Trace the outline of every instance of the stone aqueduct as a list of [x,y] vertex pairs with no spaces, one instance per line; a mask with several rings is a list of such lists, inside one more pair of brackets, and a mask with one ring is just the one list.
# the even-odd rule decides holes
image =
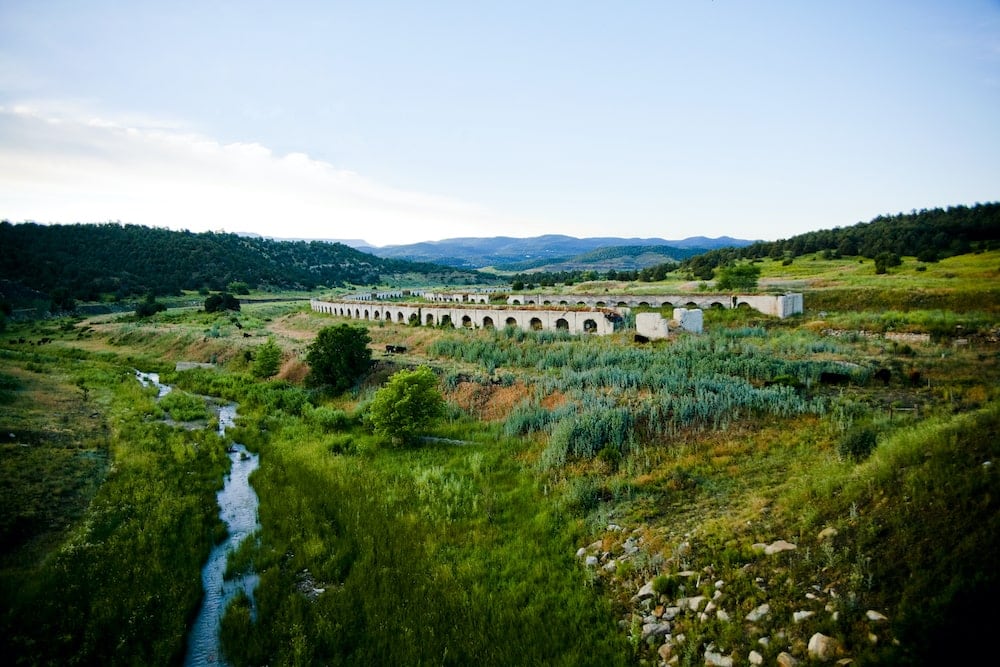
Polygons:
[[348,318],[408,324],[415,318],[420,325],[435,326],[449,323],[456,327],[473,328],[499,328],[511,326],[526,330],[564,330],[574,334],[587,333],[606,335],[614,332],[616,323],[622,318],[614,309],[602,310],[563,310],[496,307],[488,308],[363,301],[332,301],[310,300],[312,311]]
[[[490,306],[466,295],[454,295],[453,301],[469,305],[441,305],[365,300],[334,301],[310,300],[313,311],[341,317],[406,324],[413,322],[423,326],[436,326],[449,323],[455,327],[472,328],[494,328],[511,326],[526,330],[562,330],[572,333],[612,334],[629,308],[639,307],[728,308],[751,307],[765,314],[783,318],[803,311],[802,294],[768,295],[688,295],[680,296],[668,295],[646,296],[542,295],[516,295],[508,297],[508,306]],[[583,306],[588,310],[571,309]],[[566,306],[557,309],[550,306]]]

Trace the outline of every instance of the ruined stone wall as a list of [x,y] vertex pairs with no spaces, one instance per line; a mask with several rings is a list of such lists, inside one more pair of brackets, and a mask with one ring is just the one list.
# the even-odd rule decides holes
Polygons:
[[508,296],[508,305],[579,305],[593,307],[625,307],[632,308],[641,307],[664,308],[682,307],[690,309],[729,308],[736,308],[742,305],[753,308],[765,314],[783,318],[803,312],[803,300],[800,292],[781,295],[710,295],[696,294],[674,295],[564,295],[542,294],[517,294]]

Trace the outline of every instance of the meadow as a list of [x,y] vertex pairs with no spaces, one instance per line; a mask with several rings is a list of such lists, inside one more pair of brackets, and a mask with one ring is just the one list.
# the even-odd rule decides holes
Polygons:
[[[627,331],[607,337],[366,324],[377,365],[353,389],[335,398],[304,388],[304,348],[320,328],[341,320],[308,312],[300,302],[246,304],[240,313],[221,314],[174,308],[142,320],[123,315],[12,324],[0,338],[0,433],[4,433],[2,534],[3,650],[20,664],[171,664],[183,657],[184,633],[200,597],[199,568],[221,529],[213,505],[227,462],[222,438],[175,422],[212,422],[203,395],[240,403],[239,425],[226,436],[261,454],[252,482],[260,498],[261,530],[229,565],[261,575],[255,600],[238,599],[223,621],[223,646],[232,664],[654,664],[703,665],[709,652],[745,663],[753,650],[770,664],[784,651],[804,661],[815,632],[835,639],[838,656],[866,664],[923,664],[970,654],[985,626],[966,610],[996,594],[1000,536],[996,461],[1000,254],[994,251],[923,264],[911,259],[877,277],[870,262],[804,257],[762,261],[762,286],[804,291],[806,314],[781,321],[749,311],[706,311],[705,332],[640,346]],[[436,371],[449,409],[420,448],[394,449],[375,439],[365,417],[373,393],[396,370],[422,365]],[[269,336],[284,350],[280,373],[266,382],[250,376],[254,352]],[[179,389],[166,405],[134,382],[133,368],[156,372]],[[650,290],[652,285],[596,284],[570,290]],[[672,275],[662,291],[706,289]],[[779,539],[796,547],[770,556],[760,548]],[[885,333],[928,333],[931,339],[894,340]],[[175,371],[176,361],[211,363],[212,367]],[[406,354],[380,354],[386,344],[406,346]],[[752,622],[746,618],[766,602],[770,612]]]

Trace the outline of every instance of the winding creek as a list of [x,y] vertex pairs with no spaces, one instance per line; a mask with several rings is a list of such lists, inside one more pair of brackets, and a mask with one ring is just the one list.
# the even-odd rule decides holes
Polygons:
[[[225,574],[229,554],[235,551],[246,537],[260,528],[257,516],[258,498],[249,481],[249,476],[259,465],[259,456],[249,452],[243,444],[234,443],[229,450],[231,468],[217,497],[221,519],[227,525],[228,535],[223,542],[215,546],[202,570],[203,597],[201,608],[189,631],[184,666],[199,667],[206,665],[224,665],[219,636],[221,619],[229,602],[242,590],[250,600],[253,611],[253,594],[258,582],[257,575],[251,574],[227,580]],[[226,428],[234,425],[237,412],[235,403],[219,407],[219,434],[224,436]],[[170,392],[172,388],[159,382],[159,374],[136,371],[136,376],[143,386],[155,385],[158,389],[158,398]]]

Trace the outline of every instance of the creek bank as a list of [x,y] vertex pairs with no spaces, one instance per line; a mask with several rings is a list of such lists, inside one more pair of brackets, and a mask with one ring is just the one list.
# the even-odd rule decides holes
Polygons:
[[[201,607],[189,631],[184,666],[189,667],[201,667],[205,665],[224,665],[219,634],[221,620],[230,601],[241,592],[250,600],[251,614],[255,614],[254,594],[259,578],[255,573],[244,574],[232,579],[225,579],[228,558],[248,536],[260,529],[258,518],[258,498],[249,481],[250,474],[259,467],[259,456],[248,451],[243,444],[233,443],[226,449],[231,465],[222,489],[216,495],[220,518],[227,527],[227,538],[213,548],[202,570],[203,597]],[[237,412],[235,403],[217,406],[218,434],[224,436],[227,428],[234,426]],[[158,373],[146,373],[136,370],[136,377],[143,386],[155,385],[158,390],[157,400],[167,395],[173,388],[160,382]]]

